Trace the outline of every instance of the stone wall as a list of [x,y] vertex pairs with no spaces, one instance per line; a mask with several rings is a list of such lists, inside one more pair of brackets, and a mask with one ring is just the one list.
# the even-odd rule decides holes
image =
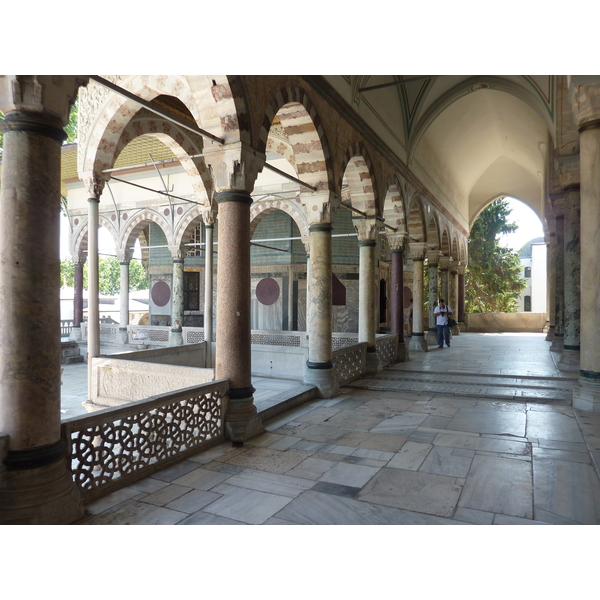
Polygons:
[[110,358],[92,358],[92,364],[91,375],[92,379],[90,405],[87,410],[94,410],[94,406],[117,406],[138,400],[142,400],[153,396],[203,384],[214,380],[214,369],[209,369],[177,366],[161,364],[149,364],[144,362]]
[[546,313],[539,313],[522,312],[518,313],[475,313],[465,314],[466,332],[489,333],[512,332],[531,332],[542,333],[547,321]]
[[186,367],[203,367],[206,363],[206,342],[201,342],[196,344],[186,344],[179,346],[175,346],[142,350],[131,352],[125,352],[107,355],[103,355],[102,358],[110,358],[123,360],[165,364]]

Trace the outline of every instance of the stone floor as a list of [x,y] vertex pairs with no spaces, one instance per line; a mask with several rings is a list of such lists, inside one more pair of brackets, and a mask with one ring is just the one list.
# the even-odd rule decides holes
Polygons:
[[236,449],[226,442],[89,504],[82,524],[328,524],[498,525],[519,524],[596,524],[600,522],[600,417],[572,409],[568,397],[576,380],[573,374],[559,372],[556,367],[558,356],[551,353],[543,335],[462,334],[453,338],[451,348],[412,355],[410,362],[390,367],[380,374],[344,387],[336,399],[311,401],[285,412],[265,424],[266,432]]

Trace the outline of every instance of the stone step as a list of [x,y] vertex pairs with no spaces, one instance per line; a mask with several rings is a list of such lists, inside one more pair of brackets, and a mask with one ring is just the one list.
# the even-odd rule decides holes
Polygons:
[[268,399],[269,406],[257,412],[262,418],[263,423],[294,407],[309,401],[317,397],[317,387],[302,384]]
[[76,355],[74,356],[63,356],[61,362],[61,364],[73,364],[80,363],[84,362],[84,357],[80,355]]

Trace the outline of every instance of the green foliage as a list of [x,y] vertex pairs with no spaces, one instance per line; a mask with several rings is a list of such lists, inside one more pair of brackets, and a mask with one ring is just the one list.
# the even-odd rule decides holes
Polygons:
[[490,204],[480,215],[471,230],[469,241],[469,262],[466,274],[465,305],[466,312],[516,312],[516,298],[527,284],[520,276],[521,266],[518,253],[511,249],[500,246],[498,240],[500,235],[510,233],[519,228],[517,224],[507,222],[511,210],[505,200],[499,199]]
[[[107,258],[99,257],[99,292],[104,295],[116,295],[120,293],[120,262],[114,257]],[[148,289],[148,277],[145,270],[139,261],[131,260],[129,266],[129,291]],[[74,287],[74,265],[70,257],[61,261],[61,287]],[[83,271],[83,285],[84,289],[88,289],[88,266],[86,261]]]
[[77,141],[78,110],[78,103],[79,102],[75,101],[71,108],[69,117],[69,121],[64,129],[67,136],[65,143],[71,143]]

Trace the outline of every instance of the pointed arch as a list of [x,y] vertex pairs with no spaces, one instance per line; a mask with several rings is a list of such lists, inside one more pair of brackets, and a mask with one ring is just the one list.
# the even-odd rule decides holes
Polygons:
[[411,242],[427,242],[427,234],[425,226],[425,213],[420,194],[416,193],[412,198],[410,202],[408,216],[408,233]]
[[353,207],[370,215],[378,215],[375,184],[373,174],[373,170],[371,161],[364,145],[360,142],[356,142],[345,152],[344,161],[343,179],[345,179],[349,187],[350,201]]

